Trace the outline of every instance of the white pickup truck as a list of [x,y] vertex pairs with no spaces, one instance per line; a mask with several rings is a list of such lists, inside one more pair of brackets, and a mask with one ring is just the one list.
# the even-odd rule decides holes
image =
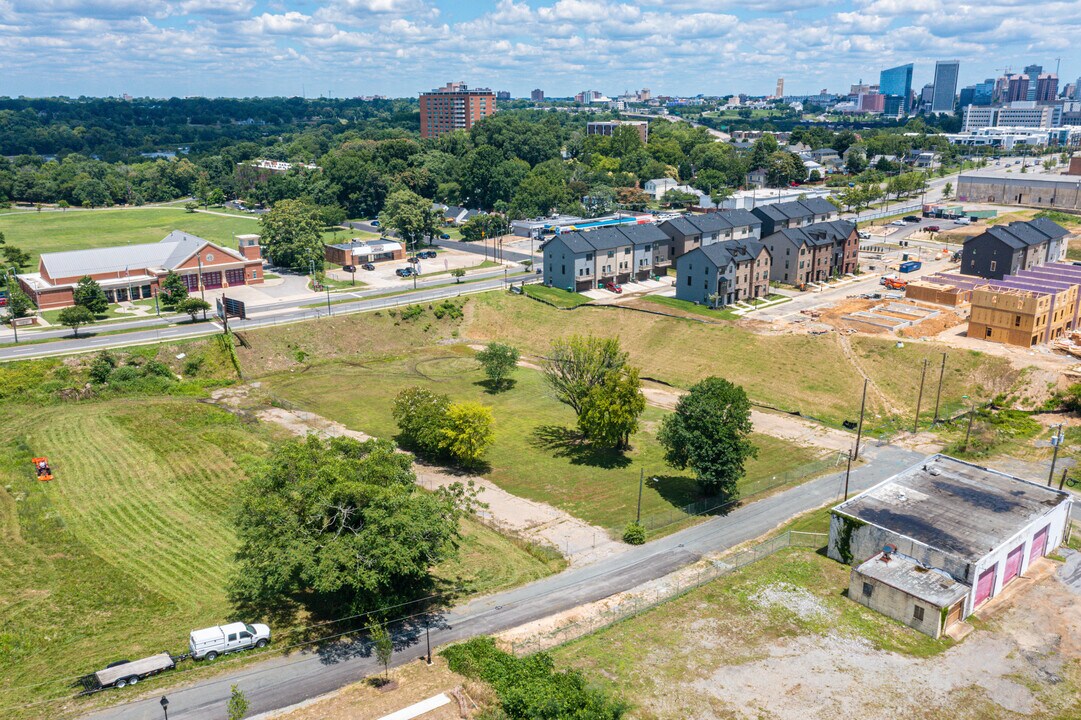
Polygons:
[[189,647],[192,658],[196,660],[214,660],[220,655],[232,652],[254,648],[263,648],[270,642],[271,636],[270,628],[264,624],[249,624],[238,622],[230,624],[192,631],[189,640]]

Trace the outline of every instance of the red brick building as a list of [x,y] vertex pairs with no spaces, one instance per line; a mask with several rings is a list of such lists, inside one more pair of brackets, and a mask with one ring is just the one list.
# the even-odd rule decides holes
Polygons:
[[[40,258],[38,272],[18,275],[19,284],[41,310],[73,306],[73,289],[82,277],[89,276],[101,285],[111,303],[151,298],[157,294],[161,280],[171,271],[179,274],[191,292],[263,283],[262,259],[245,257],[245,253],[225,248],[193,235],[180,231],[174,231],[160,242],[43,254]],[[259,245],[249,242],[248,253]]]
[[435,137],[458,130],[468,130],[478,121],[496,112],[496,96],[489,88],[478,88],[470,90],[466,84],[461,82],[452,82],[443,87],[421,94],[419,99],[420,119],[420,132],[422,137]]

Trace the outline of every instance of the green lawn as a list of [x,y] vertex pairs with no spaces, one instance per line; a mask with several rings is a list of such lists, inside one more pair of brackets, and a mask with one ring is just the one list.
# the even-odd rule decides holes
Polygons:
[[646,295],[639,299],[643,302],[661,306],[712,319],[735,320],[740,318],[729,308],[721,308],[715,309],[702,305],[672,297],[653,295]]
[[[191,628],[216,624],[235,617],[224,588],[232,571],[235,542],[231,522],[237,483],[260,466],[279,431],[272,426],[252,425],[223,410],[191,399],[142,397],[135,400],[90,401],[43,407],[6,406],[0,430],[0,663],[0,715],[6,718],[54,717],[87,711],[87,704],[69,702],[64,712],[50,704],[16,711],[9,706],[47,698],[71,698],[70,680],[122,657],[134,659],[165,650],[181,653]],[[560,567],[558,561],[544,561],[482,525],[467,520],[461,559],[435,568],[437,576],[466,593],[493,591],[543,576]],[[30,457],[48,455],[57,479],[39,484],[32,476]]]
[[[769,657],[777,643],[807,637],[831,645],[849,638],[869,643],[876,648],[917,657],[933,656],[953,646],[950,640],[936,641],[842,596],[848,585],[850,568],[807,549],[786,549],[650,610],[553,650],[557,667],[578,667],[592,680],[633,704],[630,717],[658,720],[680,720],[691,717],[741,718],[743,707],[735,707],[709,692],[710,677],[719,672]],[[783,601],[789,596],[797,608],[814,608],[816,612],[798,612]],[[781,599],[764,605],[763,592]],[[773,717],[756,711],[753,717]],[[769,698],[761,698],[762,705],[768,707]]]
[[524,286],[525,295],[545,301],[560,308],[573,308],[591,302],[591,299],[578,293],[568,292],[562,289],[534,284]]
[[[120,306],[117,304],[111,304],[105,313],[95,316],[98,322],[133,319],[146,319],[146,317],[133,315],[129,313],[124,313],[118,312]],[[43,319],[53,325],[59,324],[59,315],[61,309],[41,311],[40,315]],[[135,301],[133,304],[147,309],[151,316],[156,316],[155,309],[155,301],[152,299]],[[163,316],[173,314],[161,307],[161,313]]]
[[[497,438],[488,455],[489,467],[484,474],[512,494],[549,503],[601,527],[618,529],[634,518],[640,471],[658,480],[647,484],[643,496],[643,516],[680,507],[699,499],[692,475],[667,468],[656,435],[664,411],[650,407],[645,411],[640,432],[632,438],[633,449],[626,454],[593,450],[576,442],[572,432],[576,421],[572,410],[552,398],[539,371],[519,368],[514,388],[498,394],[487,393],[479,366],[468,349],[448,347],[410,354],[406,359],[316,365],[305,372],[274,375],[263,379],[271,394],[376,436],[393,437],[398,432],[390,412],[395,395],[404,387],[417,385],[450,395],[453,400],[474,400],[493,407]],[[753,439],[760,449],[760,457],[749,464],[744,486],[761,485],[779,473],[807,464],[818,456],[814,451],[756,433]],[[342,391],[343,387],[357,388],[360,395]]]

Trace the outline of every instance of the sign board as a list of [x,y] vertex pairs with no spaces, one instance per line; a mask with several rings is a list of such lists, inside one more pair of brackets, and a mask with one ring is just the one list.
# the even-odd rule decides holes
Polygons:
[[225,318],[235,318],[246,319],[246,307],[243,301],[227,298],[224,295],[217,300],[217,316]]

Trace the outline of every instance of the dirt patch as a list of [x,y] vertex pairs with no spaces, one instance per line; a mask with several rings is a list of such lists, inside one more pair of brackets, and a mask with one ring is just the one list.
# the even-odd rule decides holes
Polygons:
[[820,600],[804,588],[786,583],[778,583],[764,587],[750,599],[762,608],[767,609],[778,607],[784,608],[804,620],[811,620],[827,616],[828,610]]
[[[391,685],[378,688],[365,681],[352,684],[338,691],[302,704],[302,706],[259,715],[256,720],[373,720],[443,693],[451,702],[424,714],[422,720],[447,720],[472,716],[487,694],[487,690],[468,679],[450,671],[442,657],[433,656],[433,663],[430,667],[420,660],[390,671]],[[467,714],[462,714],[463,705]]]

